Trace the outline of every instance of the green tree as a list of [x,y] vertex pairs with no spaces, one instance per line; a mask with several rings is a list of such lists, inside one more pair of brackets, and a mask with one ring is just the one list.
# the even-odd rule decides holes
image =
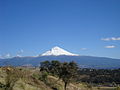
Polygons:
[[51,62],[49,61],[43,61],[45,62],[41,62],[40,65],[40,71],[43,71],[50,72],[50,68]]
[[55,60],[53,61],[51,61],[50,72],[54,75],[55,75],[59,76],[61,67],[61,63],[59,61]]
[[63,80],[64,84],[64,86],[65,90],[66,90],[67,85],[72,82],[75,81],[76,77],[77,77],[78,67],[76,63],[72,61],[73,62],[66,63],[68,62],[64,62],[61,67],[59,78]]
[[64,83],[64,86],[65,90],[66,90],[67,85],[72,82],[76,80],[78,73],[78,65],[74,62],[73,61],[68,63],[68,62],[61,63],[61,62],[54,60],[53,61],[49,62],[51,61],[46,61],[39,63],[41,64],[40,68],[41,70],[39,71],[45,71],[54,75],[56,75],[60,78],[58,79],[62,79]]

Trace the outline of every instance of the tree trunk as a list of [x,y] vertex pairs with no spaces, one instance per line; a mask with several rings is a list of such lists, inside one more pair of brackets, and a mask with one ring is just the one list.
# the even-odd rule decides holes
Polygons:
[[64,89],[67,90],[67,88],[66,88],[67,86],[67,82],[65,82]]

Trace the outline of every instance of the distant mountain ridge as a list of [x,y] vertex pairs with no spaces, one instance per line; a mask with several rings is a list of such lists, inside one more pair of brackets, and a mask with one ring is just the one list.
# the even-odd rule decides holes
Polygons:
[[[87,56],[81,56],[77,54],[70,53],[66,52],[68,53],[63,53],[62,51],[62,54],[60,50],[60,52],[58,51],[62,48],[58,49],[54,51],[54,49],[50,49],[53,51],[51,52],[49,51],[48,53],[44,53],[36,57],[16,57],[5,59],[0,59],[0,66],[10,65],[15,66],[28,66],[26,65],[39,66],[40,64],[40,62],[47,60],[58,60],[64,62],[64,61],[68,62],[70,61],[74,61],[82,68],[90,68],[109,69],[120,68],[120,59],[116,59],[103,57],[99,57]],[[60,53],[56,54],[56,52],[57,51]]]

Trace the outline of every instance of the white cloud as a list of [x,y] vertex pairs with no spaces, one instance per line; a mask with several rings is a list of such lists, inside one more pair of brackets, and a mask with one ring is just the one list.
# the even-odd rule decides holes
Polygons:
[[87,50],[87,48],[81,48],[81,50]]
[[23,57],[21,55],[17,54],[16,57]]
[[105,48],[115,48],[117,46],[112,45],[108,45],[110,46],[105,46]]
[[6,57],[10,57],[11,56],[8,52],[8,54],[6,54]]
[[0,57],[3,58],[11,58],[12,56],[12,55],[8,53],[4,55],[1,55]]
[[25,51],[22,49],[18,51],[16,56],[19,57],[21,57],[21,54]]
[[116,41],[120,40],[120,37],[111,37],[109,38],[103,38],[100,40],[107,41]]
[[106,41],[110,41],[110,38],[103,38],[100,40]]

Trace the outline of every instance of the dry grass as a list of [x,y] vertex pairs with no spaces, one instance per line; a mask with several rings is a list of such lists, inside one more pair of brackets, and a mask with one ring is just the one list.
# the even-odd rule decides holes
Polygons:
[[[47,77],[47,81],[46,83],[40,80],[40,78],[41,72],[40,74],[39,69],[24,68],[18,67],[20,68],[16,67],[18,68],[12,67],[4,67],[0,68],[0,83],[1,87],[3,84],[3,88],[0,88],[0,90],[55,90],[55,87],[58,90],[64,90],[64,83],[56,77],[48,75],[50,76]],[[120,88],[110,87],[94,87],[90,86],[85,83],[72,83],[67,86],[67,90],[120,90]],[[4,85],[6,86],[8,87],[4,87]]]

